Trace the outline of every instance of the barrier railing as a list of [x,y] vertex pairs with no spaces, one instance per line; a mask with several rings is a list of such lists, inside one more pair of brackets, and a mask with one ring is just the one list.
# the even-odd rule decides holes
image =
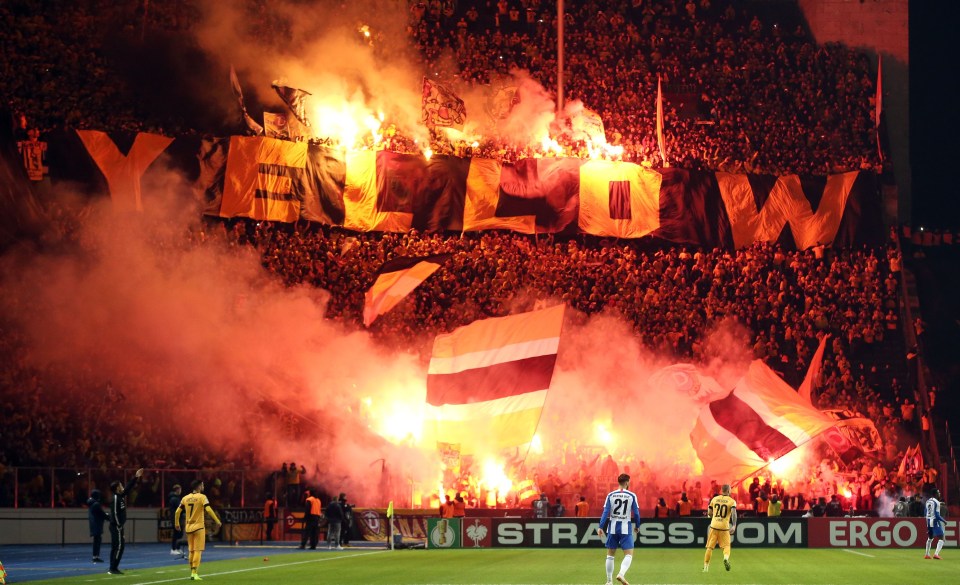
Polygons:
[[[0,508],[64,508],[85,506],[92,490],[100,490],[104,504],[108,501],[110,482],[117,480],[126,483],[135,474],[135,469],[108,471],[89,468],[28,467],[11,467],[0,471]],[[205,492],[212,502],[219,506],[243,506],[250,496],[259,504],[266,487],[261,479],[269,472],[219,469],[146,469],[140,483],[128,496],[128,505],[132,507],[164,508],[167,504],[167,497],[174,485],[180,484],[186,494],[193,479],[202,479],[205,483]]]

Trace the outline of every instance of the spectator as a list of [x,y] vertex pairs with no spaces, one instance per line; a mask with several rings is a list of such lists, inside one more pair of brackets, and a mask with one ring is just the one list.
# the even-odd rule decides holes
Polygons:
[[327,533],[328,549],[343,550],[340,540],[340,536],[343,519],[343,510],[338,500],[334,499],[327,506],[324,512],[327,523]]
[[104,561],[99,557],[101,545],[104,521],[107,519],[107,515],[103,508],[101,500],[101,492],[95,489],[91,491],[90,497],[87,502],[88,508],[88,515],[90,534],[93,540],[92,557],[92,563],[101,563]]

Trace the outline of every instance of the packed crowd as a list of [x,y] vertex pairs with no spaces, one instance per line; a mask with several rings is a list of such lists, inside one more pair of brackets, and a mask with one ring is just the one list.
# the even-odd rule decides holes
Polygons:
[[[328,317],[360,327],[365,290],[382,262],[397,256],[451,254],[444,267],[412,293],[412,298],[374,322],[369,330],[386,345],[417,348],[426,360],[434,335],[482,318],[531,309],[544,301],[560,300],[584,317],[603,312],[616,314],[631,323],[646,347],[660,356],[703,363],[711,359],[704,340],[714,325],[729,318],[747,327],[754,357],[763,360],[797,387],[821,338],[829,335],[819,387],[818,407],[859,411],[875,422],[884,448],[873,454],[867,470],[838,465],[809,469],[810,485],[791,487],[812,495],[829,497],[832,490],[866,482],[875,498],[893,487],[873,468],[896,469],[905,449],[917,441],[922,421],[913,392],[904,388],[905,351],[898,310],[901,258],[894,243],[883,249],[786,251],[774,245],[758,245],[740,251],[665,249],[643,243],[612,243],[588,238],[564,240],[495,232],[453,237],[436,234],[356,234],[325,228],[302,230],[245,222],[215,227],[228,241],[257,246],[266,268],[290,285],[307,284],[329,290]],[[527,470],[538,477],[559,476],[570,491],[563,497],[596,493],[585,483],[600,475],[599,458],[582,453],[547,453]],[[641,480],[639,491],[651,489],[651,497],[665,486]],[[912,477],[901,478],[896,489],[912,492]],[[621,464],[636,469],[640,463],[627,454]],[[477,503],[486,502],[485,494],[469,493]],[[559,460],[569,461],[564,470],[555,466]],[[463,477],[464,488],[476,482]]]
[[[747,6],[726,0],[671,0],[663,2],[620,0],[616,2],[567,2],[565,22],[565,97],[579,100],[602,116],[608,141],[624,148],[624,159],[662,167],[663,163],[657,146],[655,101],[658,76],[674,98],[665,105],[665,135],[668,163],[679,167],[779,174],[790,172],[815,174],[880,167],[872,125],[873,74],[865,55],[835,44],[818,46],[805,31],[797,6],[783,6],[764,21]],[[535,0],[455,2],[411,0],[409,34],[417,44],[429,69],[473,85],[485,84],[513,70],[526,70],[547,89],[557,87],[556,6]],[[455,51],[457,68],[445,70],[445,48]],[[481,151],[485,155],[506,153],[510,150],[494,143]]]
[[[361,326],[364,293],[382,262],[401,255],[451,254],[443,268],[396,308],[376,320],[368,330],[380,344],[417,351],[427,360],[434,335],[481,318],[530,309],[542,302],[564,301],[582,319],[601,312],[618,315],[630,324],[647,349],[670,360],[708,363],[711,349],[703,340],[722,321],[734,320],[748,332],[743,343],[795,386],[799,383],[822,336],[830,334],[820,385],[819,407],[858,410],[875,421],[885,447],[872,456],[869,473],[839,465],[809,470],[814,486],[789,486],[797,493],[828,496],[838,483],[851,486],[863,473],[872,478],[875,465],[892,472],[899,464],[904,450],[916,443],[923,414],[912,391],[904,387],[904,349],[898,310],[900,258],[895,246],[879,249],[786,251],[775,245],[758,245],[738,251],[663,248],[651,242],[611,242],[588,237],[567,240],[497,232],[451,236],[436,234],[352,233],[336,228],[233,221],[207,224],[203,238],[193,237],[186,245],[219,246],[224,249],[255,247],[266,269],[288,285],[309,285],[331,291],[326,316],[354,329]],[[140,389],[116,387],[91,372],[40,371],[23,365],[23,346],[14,329],[3,329],[4,386],[15,390],[4,395],[4,409],[12,415],[0,431],[0,465],[90,468],[104,472],[137,466],[173,469],[204,467],[247,469],[253,463],[211,450],[206,461],[182,460],[182,439],[159,424],[127,411],[124,395]],[[554,498],[588,494],[604,489],[580,484],[601,476],[597,454],[547,452],[539,459],[526,462],[525,472]],[[683,477],[638,482],[649,501],[683,491]],[[97,409],[78,417],[70,404],[79,403],[92,387],[105,397],[112,416],[106,417]],[[272,417],[294,437],[303,435],[302,423],[266,403],[254,414]],[[643,469],[644,464],[628,453],[616,453],[619,468]],[[45,502],[50,485],[41,480],[34,488],[39,502]],[[277,488],[274,483],[249,490],[247,497]],[[48,384],[57,386],[57,400],[46,400]],[[13,496],[10,481],[2,481],[6,498]],[[20,477],[22,499],[25,487],[32,477]],[[471,495],[479,503],[486,503],[479,493]],[[498,505],[509,505],[504,493]],[[54,491],[79,491],[61,486]]]
[[[780,174],[790,172],[815,174],[880,167],[872,123],[873,67],[865,55],[836,44],[818,46],[805,31],[796,5],[769,7],[762,20],[751,8],[728,0],[619,0],[615,2],[566,2],[565,99],[580,101],[601,116],[616,157],[656,167],[667,163],[685,168]],[[14,33],[0,38],[0,60],[8,70],[0,79],[0,93],[9,96],[11,110],[24,114],[41,130],[60,126],[155,131],[173,134],[201,127],[196,120],[179,119],[165,111],[162,121],[129,91],[110,57],[108,30],[131,39],[158,32],[191,43],[189,35],[201,14],[193,2],[157,3],[71,3],[46,15],[39,0],[25,0],[21,6],[0,5],[0,17]],[[484,85],[521,69],[550,94],[556,89],[556,5],[536,0],[493,1],[409,0],[408,51],[414,62],[455,88]],[[462,142],[435,132],[432,145],[433,152],[506,159],[547,154],[538,136],[523,144],[494,135]],[[287,42],[289,23],[264,0],[249,0],[244,6],[247,34],[261,42]],[[666,88],[665,126],[667,161],[661,159],[655,135],[655,100],[658,76]],[[553,137],[563,143],[565,156],[589,156],[584,138],[558,129]],[[423,148],[402,132],[392,133],[385,140],[388,148],[419,153]],[[395,43],[371,43],[383,60],[397,55]]]

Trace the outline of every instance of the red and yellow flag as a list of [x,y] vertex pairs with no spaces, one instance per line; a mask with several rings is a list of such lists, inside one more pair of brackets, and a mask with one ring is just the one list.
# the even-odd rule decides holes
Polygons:
[[751,363],[747,373],[727,397],[712,401],[703,406],[690,437],[707,476],[728,481],[744,478],[835,426],[837,421],[814,408],[760,360]]
[[477,321],[436,338],[427,376],[427,410],[425,418],[425,435],[439,442],[460,443],[462,453],[489,451],[526,444],[533,440],[555,367],[565,306],[559,305],[546,309],[505,317],[493,318]]
[[402,257],[387,262],[382,265],[374,282],[365,295],[365,302],[363,315],[365,326],[369,327],[378,316],[384,314],[395,306],[431,275],[441,267],[442,262],[448,258],[450,254],[443,254],[419,257]]

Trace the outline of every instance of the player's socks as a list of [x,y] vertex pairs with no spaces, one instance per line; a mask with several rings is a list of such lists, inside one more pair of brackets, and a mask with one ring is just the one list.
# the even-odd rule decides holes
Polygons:
[[606,556],[605,566],[607,581],[610,582],[612,581],[614,569],[614,564],[615,560],[613,556]]
[[622,577],[626,574],[632,563],[632,555],[625,555],[621,562],[620,569],[618,574]]
[[944,545],[944,540],[940,539],[938,542],[936,547],[935,558],[939,558],[940,553]]
[[925,553],[926,557],[930,557],[931,551],[932,539],[927,539],[925,549]]

